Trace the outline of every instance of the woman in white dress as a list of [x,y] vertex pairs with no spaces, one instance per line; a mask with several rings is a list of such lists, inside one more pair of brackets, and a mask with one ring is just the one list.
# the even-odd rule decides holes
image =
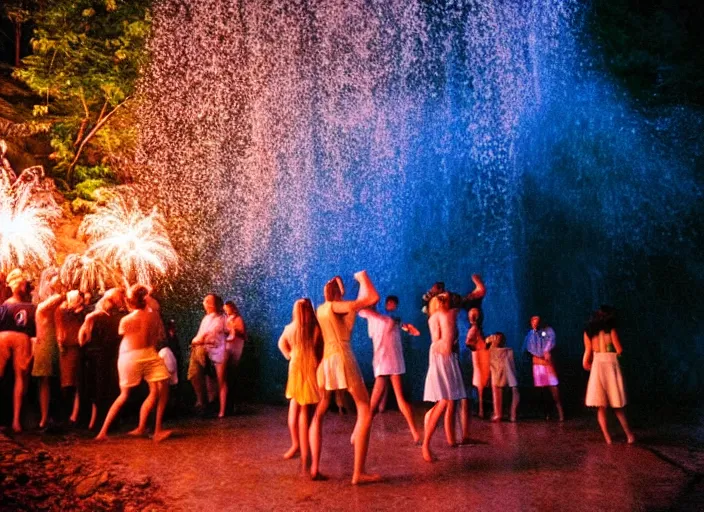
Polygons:
[[598,407],[597,416],[599,424],[607,444],[611,444],[612,440],[607,427],[606,408],[611,407],[619,421],[630,445],[635,442],[635,437],[629,427],[625,414],[626,397],[618,357],[622,354],[623,350],[616,328],[615,310],[609,306],[603,306],[593,313],[584,332],[584,340],[585,350],[583,360],[583,368],[590,372],[585,403],[590,407]]
[[[428,320],[432,343],[429,352],[429,367],[425,382],[424,401],[437,403],[425,414],[424,423],[425,427],[422,448],[422,457],[428,462],[432,462],[433,458],[430,448],[430,441],[440,419],[448,405],[456,400],[466,399],[466,392],[460,368],[458,354],[452,349],[457,339],[456,319],[460,309],[449,309],[449,296],[446,292],[437,296],[438,307]],[[450,427],[453,432],[446,432],[449,438],[454,439],[454,420],[446,423],[446,428]]]

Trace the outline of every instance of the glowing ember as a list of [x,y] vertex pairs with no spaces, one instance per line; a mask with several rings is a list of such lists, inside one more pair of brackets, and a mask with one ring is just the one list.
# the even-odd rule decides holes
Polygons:
[[96,213],[87,215],[79,229],[79,233],[88,237],[90,245],[84,257],[101,261],[107,266],[118,270],[128,283],[139,283],[151,286],[153,280],[177,270],[178,264],[178,256],[172,245],[165,227],[164,217],[155,208],[146,216],[134,200],[129,203],[124,197],[116,196],[105,206],[98,209]]

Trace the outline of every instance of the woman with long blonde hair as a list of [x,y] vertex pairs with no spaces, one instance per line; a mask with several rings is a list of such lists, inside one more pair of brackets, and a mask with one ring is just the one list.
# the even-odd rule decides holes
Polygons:
[[307,298],[301,298],[294,303],[291,322],[285,327],[277,345],[289,363],[289,368],[286,392],[286,398],[290,400],[288,425],[291,436],[291,447],[283,456],[289,460],[300,450],[302,471],[307,471],[310,464],[309,430],[312,407],[320,401],[320,397],[316,373],[322,354],[323,343],[321,333],[311,301]]

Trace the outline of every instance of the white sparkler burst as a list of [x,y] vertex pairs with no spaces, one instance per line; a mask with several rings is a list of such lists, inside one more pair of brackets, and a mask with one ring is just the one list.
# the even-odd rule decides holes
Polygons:
[[122,286],[125,284],[124,280],[117,270],[98,258],[87,254],[70,254],[66,258],[59,272],[59,277],[63,285],[68,289],[78,289],[85,292],[92,292],[97,291],[102,294],[108,289],[114,286]]
[[143,214],[135,200],[128,202],[123,196],[116,196],[94,213],[86,216],[78,231],[89,238],[89,246],[86,256],[103,262],[109,266],[117,269],[129,284],[137,283],[151,285],[153,280],[176,271],[178,267],[179,258],[171,243],[165,225],[165,220],[155,207],[148,215]]
[[51,226],[51,221],[60,215],[60,210],[52,200],[48,201],[46,195],[37,196],[33,193],[37,184],[35,181],[22,181],[23,172],[14,184],[6,183],[0,183],[0,271],[5,272],[15,267],[37,269],[50,265],[54,257],[54,249],[55,235]]

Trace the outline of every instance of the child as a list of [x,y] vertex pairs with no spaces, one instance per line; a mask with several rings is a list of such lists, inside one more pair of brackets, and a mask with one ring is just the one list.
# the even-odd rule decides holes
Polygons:
[[505,346],[506,342],[506,338],[503,332],[498,332],[486,338],[486,343],[489,347],[492,387],[492,391],[494,406],[494,413],[491,419],[495,422],[501,421],[502,417],[503,387],[510,386],[512,393],[512,398],[510,418],[510,422],[515,422],[517,409],[519,403],[520,397],[517,386],[516,372],[515,367],[514,354],[512,349]]
[[[415,336],[421,334],[412,324],[402,324],[399,318],[381,314],[370,308],[359,311],[359,316],[368,320],[369,334],[373,341],[374,352],[373,363],[375,382],[371,398],[371,410],[373,416],[378,406],[390,380],[401,412],[408,423],[414,442],[418,442],[420,437],[414,422],[411,406],[405,399],[403,395],[401,376],[406,372],[400,333],[402,329]],[[385,307],[388,314],[396,311],[399,301],[398,297],[391,295],[386,298]]]
[[290,361],[286,391],[286,398],[290,400],[288,423],[291,436],[292,446],[283,456],[287,459],[291,458],[301,449],[301,468],[305,473],[310,466],[309,429],[312,405],[317,404],[320,400],[317,378],[317,370],[322,354],[322,340],[321,333],[310,299],[298,299],[294,304],[292,322],[285,327],[278,343],[278,347],[286,359]]
[[523,351],[530,353],[532,357],[534,385],[541,388],[548,387],[556,406],[560,422],[564,421],[564,414],[559,394],[558,386],[559,382],[552,359],[552,351],[555,347],[555,333],[553,329],[542,322],[541,317],[536,315],[530,318],[530,328],[524,340]]
[[473,372],[472,385],[476,387],[478,392],[478,417],[484,418],[483,399],[483,392],[488,384],[490,372],[490,359],[487,345],[485,341],[481,327],[481,311],[477,308],[471,308],[468,313],[468,317],[470,324],[470,328],[467,334],[466,345],[471,351],[472,358]]

